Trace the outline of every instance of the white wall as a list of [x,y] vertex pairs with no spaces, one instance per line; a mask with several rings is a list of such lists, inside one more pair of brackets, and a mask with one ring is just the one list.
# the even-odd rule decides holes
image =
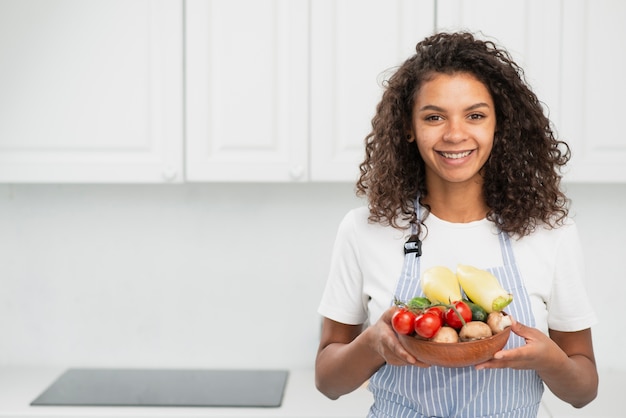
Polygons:
[[600,323],[592,329],[597,362],[600,367],[626,370],[626,358],[623,353],[626,342],[626,335],[619,320],[622,300],[626,292],[626,184],[606,185],[588,184],[586,185],[568,185],[567,190],[573,204],[572,214],[579,226],[586,264],[588,290],[598,314]]
[[[338,222],[348,209],[360,204],[350,184],[190,184],[166,186],[111,185],[0,185],[0,365],[216,367],[312,367],[320,324],[315,310],[325,281],[331,247]],[[593,331],[599,364],[626,369],[626,361],[621,352],[626,343],[626,335],[615,323],[615,312],[621,310],[621,296],[626,293],[626,277],[624,273],[626,185],[569,185],[569,190],[587,254],[590,293],[602,321]]]
[[357,203],[350,185],[172,185],[170,186],[38,185],[0,186],[0,363],[13,364],[172,366],[309,366],[315,354],[319,327],[316,306],[324,282],[336,226],[344,212]]

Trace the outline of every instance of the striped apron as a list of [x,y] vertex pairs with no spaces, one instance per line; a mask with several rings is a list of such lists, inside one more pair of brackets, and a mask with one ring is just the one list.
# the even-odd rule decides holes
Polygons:
[[[427,368],[385,365],[370,378],[369,390],[374,394],[374,402],[368,414],[368,418],[382,418],[461,417],[472,418],[537,417],[544,385],[534,370],[493,369],[476,370],[472,367],[452,368],[433,366]],[[515,295],[514,300],[505,310],[525,325],[534,326],[535,320],[531,310],[531,304],[518,270],[508,235],[501,232],[499,238],[504,265],[487,269],[498,278],[503,287]],[[420,257],[413,252],[407,252],[402,272],[397,284],[395,296],[403,301],[423,294],[420,284]],[[512,333],[505,348],[519,347],[525,343],[521,337]]]

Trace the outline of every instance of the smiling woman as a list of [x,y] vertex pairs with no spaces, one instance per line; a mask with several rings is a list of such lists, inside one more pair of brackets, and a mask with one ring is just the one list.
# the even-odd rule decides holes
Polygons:
[[[369,206],[350,210],[339,227],[326,288],[318,311],[324,318],[316,362],[316,383],[321,392],[334,399],[368,382],[375,399],[368,417],[410,416],[471,417],[536,417],[545,384],[558,398],[580,408],[596,398],[598,381],[590,327],[597,321],[585,290],[580,245],[576,225],[568,216],[568,200],[560,188],[560,170],[569,158],[569,146],[556,138],[535,94],[525,84],[523,73],[504,50],[469,33],[439,33],[417,44],[415,55],[406,60],[389,79],[365,143],[366,152],[356,193],[367,197]],[[406,351],[392,326],[397,309],[393,299],[407,300],[424,295],[425,272],[437,266],[456,270],[458,265],[471,265],[490,272],[513,298],[506,312],[513,320],[505,347],[474,367],[442,367]],[[422,251],[406,251],[408,243]],[[423,331],[416,318],[414,329]]]

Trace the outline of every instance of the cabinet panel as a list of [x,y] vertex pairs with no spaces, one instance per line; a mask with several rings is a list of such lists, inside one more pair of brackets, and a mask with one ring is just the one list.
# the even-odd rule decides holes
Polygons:
[[434,30],[434,1],[427,2],[375,0],[316,0],[311,3],[311,176],[313,181],[356,181],[359,171],[358,166],[364,156],[364,139],[371,129],[371,121],[382,92],[382,83],[394,68],[414,53],[415,44]]
[[483,38],[494,41],[497,45],[505,47],[517,63],[523,68],[526,80],[542,102],[552,121],[557,127],[561,125],[560,90],[560,57],[559,53],[561,46],[561,0],[544,0],[540,2],[533,0],[510,1],[492,0],[475,0],[471,2],[459,0],[438,0],[437,30],[468,30]]
[[626,2],[619,0],[571,0],[564,3],[563,26],[563,78],[562,101],[564,120],[563,134],[571,142],[573,158],[570,171],[565,180],[580,182],[626,182],[626,134],[623,128],[624,114],[624,98],[626,94],[626,79],[623,74],[626,63],[626,52],[622,46],[626,36]]
[[626,79],[622,75],[626,60],[626,52],[618,46],[626,37],[626,27],[622,24],[626,16],[626,3],[620,0],[567,0],[503,2],[496,0],[477,0],[470,3],[459,0],[438,0],[438,29],[466,29],[482,32],[506,47],[525,70],[527,79],[545,106],[560,138],[568,142],[572,151],[572,159],[566,170],[565,182],[626,182],[626,138],[620,123],[621,99],[626,93]]
[[209,1],[189,0],[186,4],[186,169],[188,181],[300,181],[308,179],[307,143],[308,137],[308,2],[301,0],[247,0]]
[[0,97],[0,182],[156,182],[182,181],[182,2],[169,0],[123,1],[37,0],[15,1],[0,2],[0,89],[3,93]]

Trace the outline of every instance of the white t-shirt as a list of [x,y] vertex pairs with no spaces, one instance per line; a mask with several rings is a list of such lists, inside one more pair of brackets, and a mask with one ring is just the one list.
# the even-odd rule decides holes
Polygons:
[[[366,206],[351,210],[343,219],[339,227],[332,255],[329,277],[318,311],[321,315],[338,322],[349,324],[369,324],[375,322],[391,304],[404,261],[404,245],[410,234],[410,230],[401,230],[368,221],[369,210]],[[537,328],[547,333],[548,328],[560,331],[577,331],[591,327],[597,320],[589,301],[583,279],[584,273],[582,254],[576,224],[569,218],[564,226],[554,229],[537,228],[532,234],[518,239],[510,238],[516,262],[530,298]],[[437,265],[447,266],[454,272],[458,264],[465,264],[484,269],[503,264],[497,229],[494,224],[486,219],[468,223],[452,223],[439,219],[431,213],[425,221],[428,231],[427,235],[422,241],[421,271]]]

